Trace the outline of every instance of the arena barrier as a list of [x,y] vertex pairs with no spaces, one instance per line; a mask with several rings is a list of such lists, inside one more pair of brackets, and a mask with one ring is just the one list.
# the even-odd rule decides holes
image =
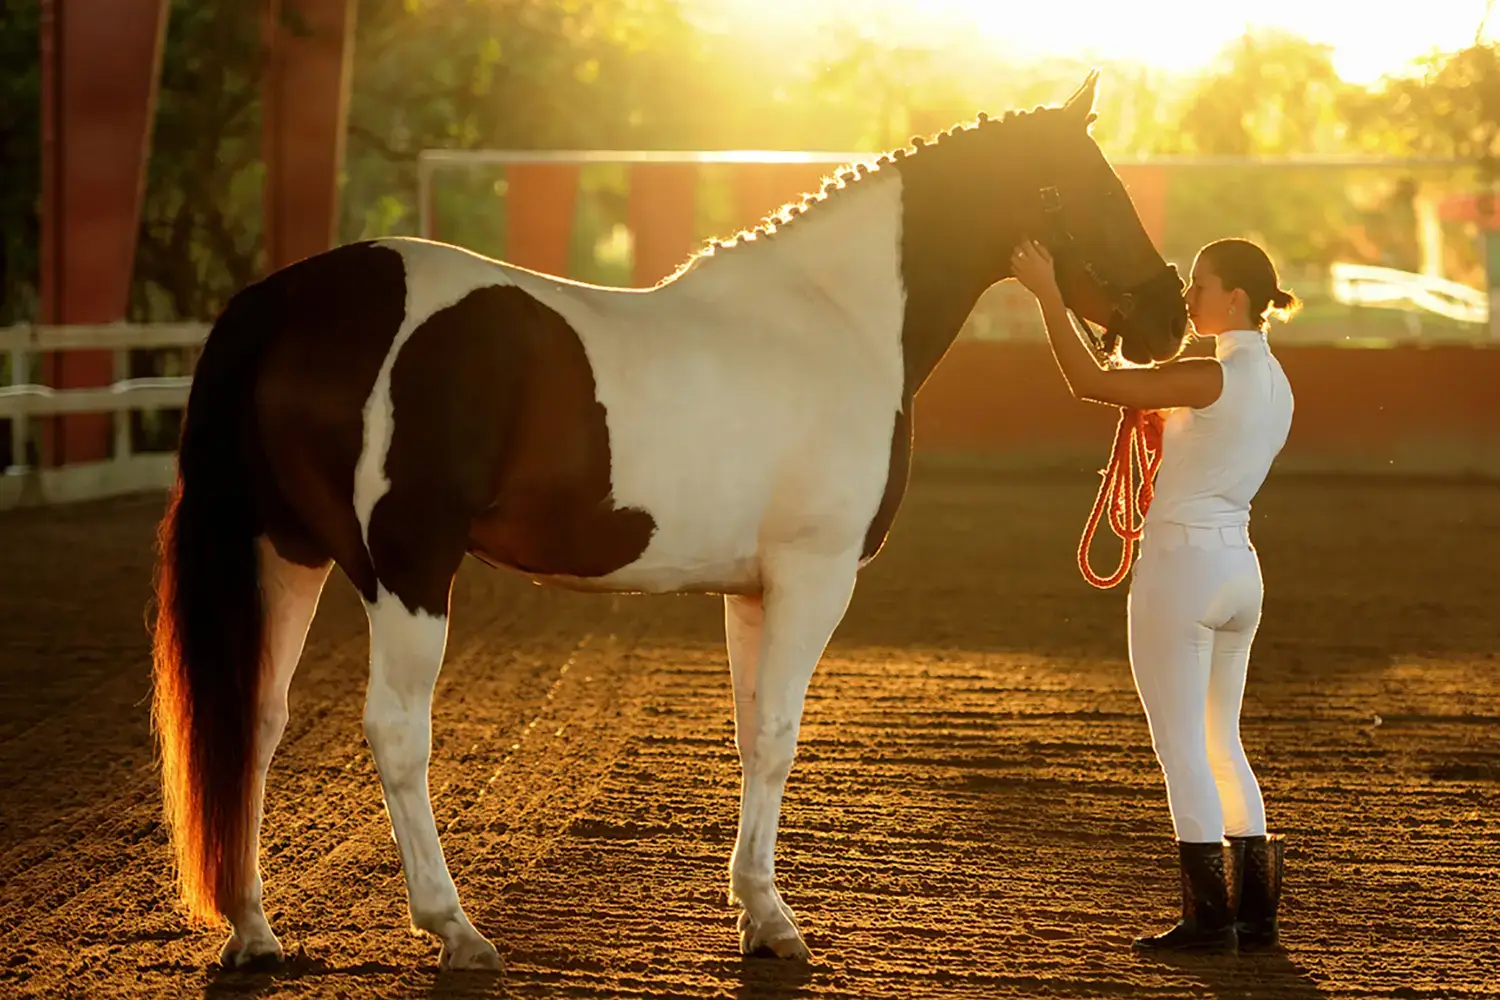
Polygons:
[[[1371,348],[1274,345],[1296,393],[1293,430],[1276,469],[1297,472],[1500,477],[1500,347],[1402,346]],[[1045,343],[960,339],[917,397],[914,418],[918,454],[942,459],[965,458],[1023,469],[1100,469],[1108,456],[1117,410],[1072,400]],[[132,453],[128,415],[132,410],[173,409],[185,405],[190,379],[185,378],[119,379],[107,387],[57,389],[35,384],[0,386],[0,420],[8,421],[11,462],[0,477],[0,509],[24,504],[70,502],[167,487],[173,471],[170,453]],[[27,371],[26,355],[66,350],[112,350],[122,374],[131,348],[192,348],[208,330],[203,324],[103,325],[0,329],[0,350],[10,352],[11,371]],[[26,464],[31,422],[65,414],[105,414],[113,420],[113,453],[107,460],[41,468]]]
[[[1355,348],[1276,344],[1273,331],[1272,344],[1290,380],[1297,405],[1292,430],[1276,469],[1300,472],[1500,477],[1500,347],[1455,346]],[[958,341],[918,396],[914,417],[918,451],[929,454],[974,455],[1024,467],[1100,468],[1107,458],[1118,411],[1072,399],[1045,343],[974,340]]]

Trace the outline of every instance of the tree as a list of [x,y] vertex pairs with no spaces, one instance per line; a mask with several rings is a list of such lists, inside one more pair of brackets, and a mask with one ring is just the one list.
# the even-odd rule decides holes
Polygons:
[[[1157,151],[1246,157],[1336,152],[1347,148],[1347,129],[1340,112],[1348,92],[1359,89],[1341,80],[1332,64],[1331,49],[1277,29],[1248,32],[1220,53],[1219,69],[1202,76],[1186,94],[1176,129],[1163,135]],[[1254,167],[1197,171],[1180,175],[1170,191],[1169,226],[1177,256],[1184,256],[1203,243],[1222,236],[1243,235],[1268,243],[1284,265],[1319,265],[1354,252],[1347,235],[1358,217],[1345,174],[1320,169],[1300,171],[1258,169]]]
[[1421,62],[1422,71],[1419,75],[1387,78],[1377,90],[1347,94],[1341,110],[1359,147],[1426,156],[1451,156],[1470,160],[1493,173],[1493,165],[1500,154],[1500,47],[1493,43],[1480,43],[1455,53],[1431,56]]
[[1177,147],[1164,151],[1245,156],[1336,152],[1346,147],[1346,131],[1340,113],[1343,96],[1357,88],[1341,80],[1333,64],[1331,48],[1281,30],[1264,29],[1248,32],[1226,47],[1217,61],[1223,68],[1203,75],[1191,90],[1176,133]]
[[[1434,200],[1479,189],[1485,192],[1482,202],[1490,199],[1500,172],[1500,45],[1478,41],[1472,46],[1454,53],[1430,56],[1420,62],[1418,73],[1388,78],[1377,88],[1348,94],[1342,109],[1358,148],[1410,156],[1447,157],[1469,162],[1473,169],[1454,174],[1408,178],[1404,192],[1413,209],[1419,196]],[[1459,224],[1459,239],[1445,241],[1443,271],[1477,281],[1482,273],[1483,252],[1472,224]],[[1379,232],[1371,235],[1385,243],[1411,239],[1403,233]]]
[[129,313],[132,320],[211,319],[235,290],[253,280],[260,270],[260,206],[264,170],[260,155],[260,12],[257,4],[208,5],[194,0],[174,0],[170,9],[150,151]]
[[[358,0],[351,105],[338,230],[340,241],[416,230],[416,154],[423,147],[588,148],[812,148],[875,151],[972,115],[1059,101],[1082,79],[1088,64],[1074,59],[1007,60],[976,36],[921,40],[849,24],[826,31],[764,31],[754,36],[705,22],[704,5],[680,0]],[[1258,154],[1363,150],[1461,156],[1487,166],[1495,163],[1500,133],[1500,53],[1486,44],[1430,61],[1423,73],[1367,91],[1339,81],[1326,48],[1282,32],[1260,31],[1242,37],[1198,80],[1186,80],[1123,63],[1107,64],[1095,135],[1106,152]],[[232,292],[260,273],[260,5],[172,0],[129,315],[134,319],[211,318]],[[1316,262],[1355,251],[1345,235],[1364,220],[1348,179],[1325,174],[1183,172],[1174,180],[1169,227],[1178,251],[1231,231],[1269,238],[1289,260]],[[0,323],[32,317],[35,300],[39,158],[37,1],[17,0],[0,23],[0,54],[8,68],[0,87],[0,147],[7,168],[0,201]],[[448,238],[481,248],[498,246],[505,224],[494,175],[476,171],[466,179],[447,174],[438,188]],[[593,179],[584,218],[623,218],[623,178]],[[1387,185],[1396,212],[1412,198],[1412,186]],[[1402,240],[1393,232],[1379,241],[1396,247]]]
[[0,161],[4,166],[3,180],[0,184],[0,327],[33,317],[37,302],[36,280],[40,234],[39,215],[40,161],[40,109],[39,4],[36,0],[16,0],[7,4],[6,16],[0,20],[0,65],[7,67],[0,77]]

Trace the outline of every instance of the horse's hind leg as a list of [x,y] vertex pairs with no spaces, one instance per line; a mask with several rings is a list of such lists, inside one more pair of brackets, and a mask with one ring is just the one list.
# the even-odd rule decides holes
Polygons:
[[363,723],[380,775],[387,810],[400,852],[413,928],[432,933],[442,941],[441,967],[500,969],[497,949],[476,930],[463,910],[444,857],[432,809],[428,784],[432,697],[447,641],[447,615],[409,609],[399,598],[381,586],[376,601],[366,605],[371,627],[370,677]]
[[259,863],[259,833],[264,811],[264,797],[268,770],[288,720],[287,693],[330,570],[330,564],[312,567],[299,565],[281,557],[264,537],[259,544],[265,627],[265,671],[257,713],[258,724],[255,782],[252,792],[255,815],[245,863],[254,874],[246,883],[245,896],[231,906],[228,913],[232,932],[221,952],[221,962],[228,966],[241,966],[259,959],[280,957],[282,949],[265,916],[262,901],[262,881]]

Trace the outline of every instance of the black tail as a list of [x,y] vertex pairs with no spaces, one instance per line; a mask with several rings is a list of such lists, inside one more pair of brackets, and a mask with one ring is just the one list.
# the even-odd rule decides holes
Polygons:
[[254,874],[254,859],[246,857],[254,836],[252,798],[256,752],[257,709],[262,670],[263,619],[256,537],[262,530],[256,503],[256,470],[263,469],[254,416],[254,388],[279,313],[264,282],[235,295],[215,323],[197,363],[181,430],[177,477],[158,531],[152,720],[159,744],[165,810],[176,856],[181,896],[192,916],[216,922]]

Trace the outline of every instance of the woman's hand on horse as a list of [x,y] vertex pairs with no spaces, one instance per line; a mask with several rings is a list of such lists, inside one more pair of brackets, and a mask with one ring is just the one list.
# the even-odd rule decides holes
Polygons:
[[1040,300],[1060,296],[1056,278],[1053,258],[1046,248],[1028,239],[1019,244],[1012,253],[1011,260],[1012,271],[1018,281]]

